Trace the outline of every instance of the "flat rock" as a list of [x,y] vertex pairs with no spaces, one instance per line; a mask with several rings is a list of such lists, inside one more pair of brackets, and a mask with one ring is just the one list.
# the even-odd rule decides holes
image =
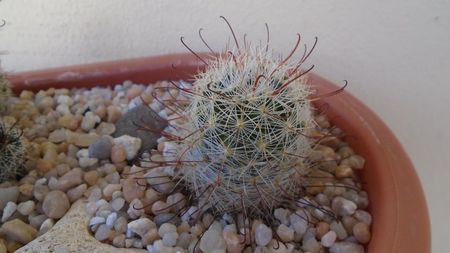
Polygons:
[[[93,237],[88,230],[88,224],[90,216],[86,211],[86,200],[82,199],[74,203],[66,215],[61,219],[47,232],[16,251],[16,253],[32,253],[69,252],[110,253],[145,253],[145,250],[135,249],[115,248],[114,246],[100,242]],[[73,231],[77,231],[76,235]]]
[[143,130],[138,126],[144,126],[150,129],[159,130],[163,130],[167,125],[166,121],[160,117],[157,113],[147,106],[143,105],[139,105],[125,113],[116,123],[116,130],[113,136],[118,137],[123,135],[127,135],[142,139],[141,150],[149,150],[157,146],[157,140],[160,136],[154,132],[147,130]]

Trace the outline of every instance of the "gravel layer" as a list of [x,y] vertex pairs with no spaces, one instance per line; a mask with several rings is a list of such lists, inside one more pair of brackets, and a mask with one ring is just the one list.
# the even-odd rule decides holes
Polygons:
[[[87,210],[92,216],[88,225],[96,239],[120,248],[143,248],[150,252],[260,252],[361,253],[371,237],[370,228],[372,217],[366,210],[368,203],[367,193],[362,190],[357,174],[359,170],[364,169],[364,158],[356,154],[343,139],[344,133],[338,128],[333,126],[324,115],[316,115],[317,134],[333,134],[323,140],[315,150],[314,159],[321,162],[320,169],[309,183],[313,187],[305,187],[306,195],[290,207],[276,208],[271,215],[274,221],[269,225],[258,219],[244,221],[244,214],[237,215],[237,224],[229,213],[217,218],[207,211],[199,211],[199,203],[189,202],[185,191],[174,191],[173,172],[170,168],[147,171],[136,165],[136,159],[141,157],[155,161],[162,159],[169,154],[172,147],[164,138],[148,133],[148,139],[135,138],[133,131],[117,136],[113,133],[126,131],[117,128],[116,123],[123,117],[147,127],[150,122],[142,122],[138,112],[150,107],[162,118],[174,117],[159,101],[178,95],[178,90],[165,81],[151,86],[137,85],[128,81],[113,88],[73,89],[52,89],[35,93],[24,91],[18,97],[10,98],[9,105],[10,113],[2,118],[3,122],[19,126],[30,145],[29,158],[26,163],[28,174],[18,182],[5,182],[0,185],[0,252],[11,252],[49,230],[67,211],[74,202],[81,198],[88,198]],[[152,151],[142,149],[143,142],[147,146],[154,143],[157,148]],[[154,87],[171,87],[168,92]]]

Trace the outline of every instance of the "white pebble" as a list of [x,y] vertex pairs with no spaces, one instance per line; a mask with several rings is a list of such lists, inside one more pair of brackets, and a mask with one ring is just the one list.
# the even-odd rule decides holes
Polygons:
[[287,209],[281,208],[276,208],[274,212],[274,217],[278,220],[283,224],[287,226],[290,224],[289,217],[290,213]]
[[161,225],[158,231],[158,233],[160,237],[164,237],[165,234],[168,233],[176,232],[177,231],[177,227],[174,225],[170,223],[165,223]]
[[147,218],[141,218],[137,220],[135,220],[133,221],[128,224],[128,230],[129,230],[138,235],[141,237],[143,237],[151,228],[155,228],[156,226],[156,224],[154,222]]
[[264,224],[259,224],[256,226],[255,235],[255,240],[257,245],[262,246],[266,246],[272,239],[272,230]]
[[91,218],[89,222],[89,226],[93,226],[98,224],[102,224],[105,223],[106,219],[103,217],[96,216],[92,218]]
[[141,147],[142,142],[140,138],[136,138],[128,135],[123,135],[113,140],[113,141],[115,145],[119,145],[120,144],[124,146],[126,153],[127,158],[128,160],[132,160],[137,154],[137,153]]
[[335,242],[337,237],[336,233],[333,231],[329,231],[324,235],[323,235],[321,239],[321,243],[323,246],[328,248],[332,246]]
[[12,215],[17,209],[17,204],[11,201],[9,201],[6,205],[4,209],[3,208],[3,213],[1,221],[4,222],[6,222]]
[[47,218],[41,225],[39,229],[39,234],[41,234],[41,235],[45,233],[53,227],[55,223],[53,219],[51,218]]
[[342,197],[338,196],[339,197],[335,197],[332,201],[332,209],[337,212],[340,216],[348,216],[353,215],[357,208],[357,205],[353,202]]
[[35,208],[35,202],[31,201],[33,200],[29,200],[24,202],[23,202],[18,205],[17,208],[18,212],[22,214],[23,215],[27,216],[32,213]]
[[114,209],[112,210],[119,211],[124,206],[125,202],[125,200],[123,198],[119,197],[114,199],[111,201],[111,207]]
[[168,247],[172,247],[175,246],[178,238],[178,233],[176,232],[168,232],[170,233],[165,233],[162,239],[164,245]]
[[204,234],[201,239],[199,245],[200,249],[204,252],[213,252],[216,250],[222,250],[222,252],[225,252],[226,248],[226,244],[223,238],[222,233],[222,227],[220,223],[216,222],[214,222],[208,229]]
[[347,232],[341,222],[339,222],[333,221],[330,225],[330,229],[335,232],[339,240],[343,240],[348,236]]
[[114,224],[117,219],[117,213],[113,212],[114,213],[109,214],[106,219],[106,225],[111,228],[113,228]]

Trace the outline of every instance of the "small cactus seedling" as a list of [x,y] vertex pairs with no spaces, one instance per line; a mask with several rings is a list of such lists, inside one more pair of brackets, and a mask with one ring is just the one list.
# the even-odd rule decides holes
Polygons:
[[22,133],[19,129],[14,126],[8,126],[4,123],[0,121],[0,182],[7,180],[14,180],[21,173],[26,153],[26,149],[25,144],[23,140]]

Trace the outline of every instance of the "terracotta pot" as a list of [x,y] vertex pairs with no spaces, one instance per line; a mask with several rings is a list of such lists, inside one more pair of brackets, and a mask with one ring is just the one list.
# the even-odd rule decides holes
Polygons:
[[[370,211],[373,216],[372,239],[367,248],[367,253],[431,253],[429,218],[423,191],[413,165],[402,147],[396,138],[386,125],[365,105],[346,91],[338,95],[326,98],[324,102],[328,103],[330,107],[327,113],[334,123],[352,136],[348,140],[357,153],[366,158],[366,167],[361,172],[364,189],[368,191],[370,202]],[[14,91],[18,93],[25,88],[35,91],[52,87],[57,88],[85,87],[113,85],[128,80],[140,83],[149,83],[161,80],[175,80],[188,78],[202,67],[201,62],[191,55],[179,54],[91,64],[7,75],[14,85]],[[330,82],[312,73],[310,81],[320,93],[330,92],[339,88]]]

